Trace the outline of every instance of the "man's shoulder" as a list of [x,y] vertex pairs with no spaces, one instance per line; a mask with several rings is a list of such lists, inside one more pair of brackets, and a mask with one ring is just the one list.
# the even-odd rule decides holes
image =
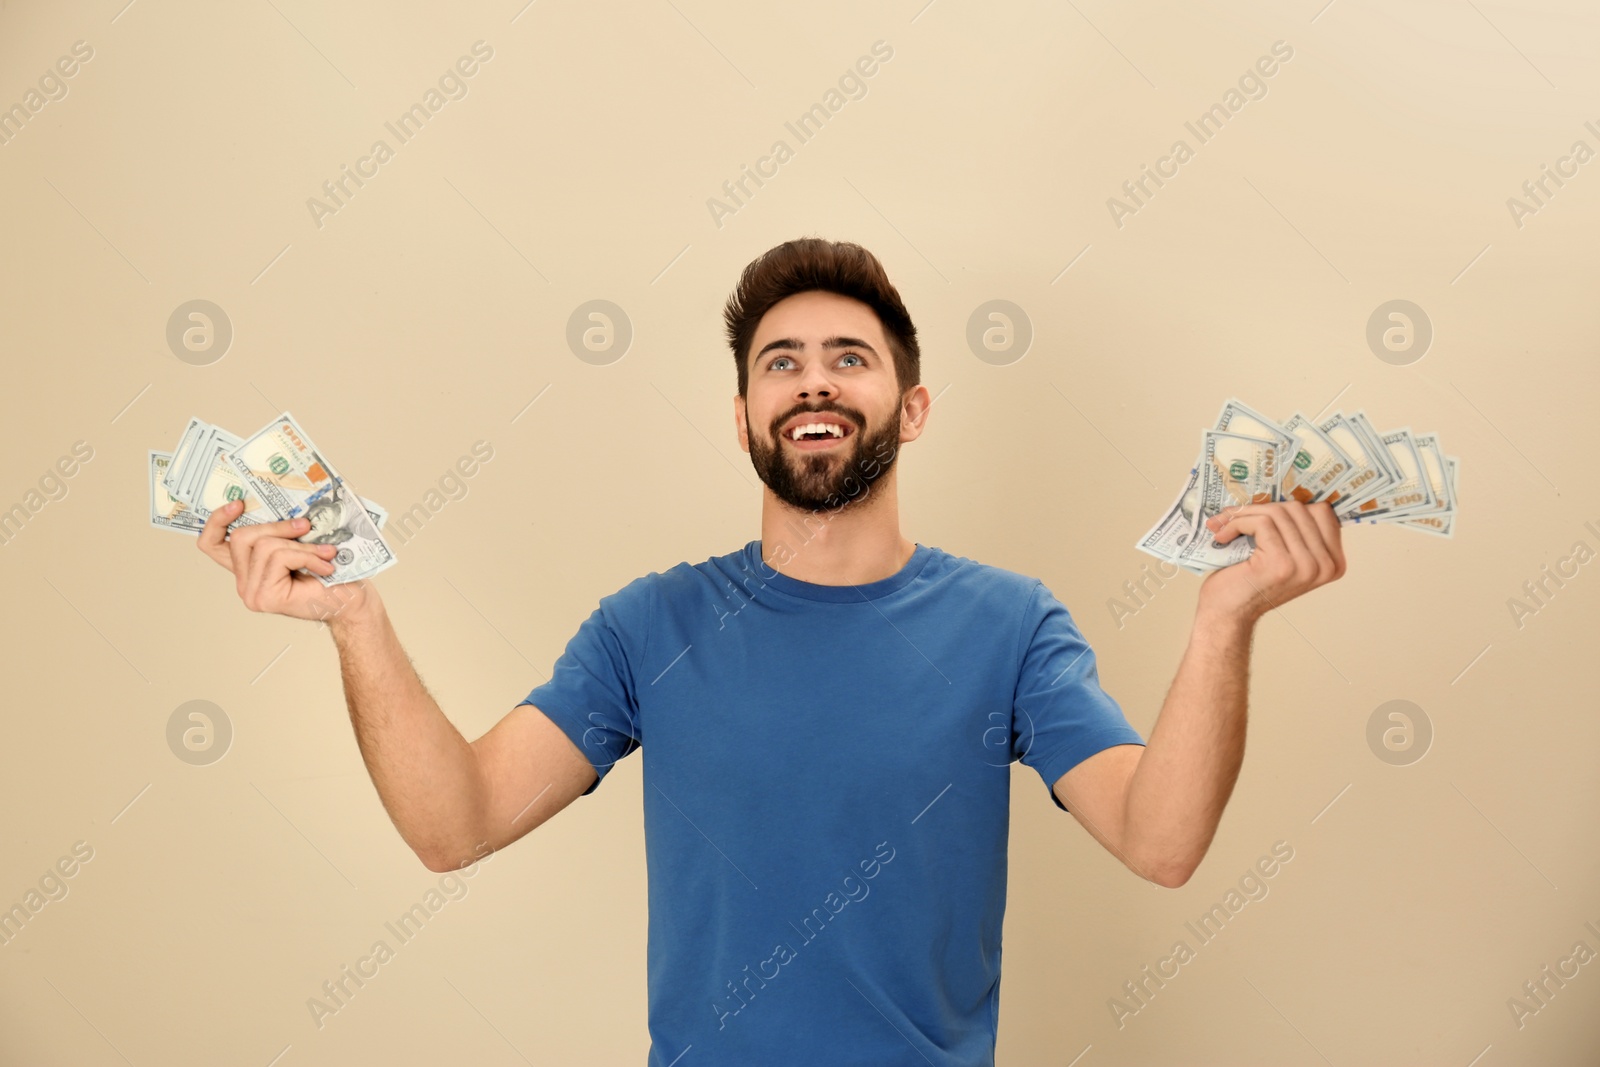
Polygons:
[[987,563],[951,553],[943,549],[929,546],[935,556],[931,562],[934,579],[947,578],[952,587],[965,593],[975,590],[989,591],[1004,597],[1028,597],[1040,582],[1038,578],[995,564]]
[[749,569],[745,561],[748,545],[722,555],[710,557],[699,563],[684,561],[641,575],[602,599],[619,603],[635,604],[660,594],[680,594],[692,589],[716,590],[722,580],[733,581],[744,571]]

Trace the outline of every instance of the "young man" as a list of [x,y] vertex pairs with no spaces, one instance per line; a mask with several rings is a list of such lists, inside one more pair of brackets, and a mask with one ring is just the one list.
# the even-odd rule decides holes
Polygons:
[[200,537],[200,549],[231,571],[249,609],[330,621],[360,750],[385,806],[405,840],[431,870],[446,872],[509,844],[595,788],[616,761],[642,748],[649,899],[649,1065],[715,1065],[992,1064],[997,1025],[1011,766],[1018,758],[1040,773],[1054,801],[1136,874],[1164,887],[1182,886],[1206,853],[1238,773],[1244,745],[1249,641],[1262,613],[1344,573],[1338,526],[1327,505],[1251,504],[1211,521],[1219,540],[1253,534],[1254,554],[1203,579],[1191,640],[1147,743],[1098,684],[1095,657],[1064,607],[1040,581],[908,540],[900,530],[896,485],[898,449],[924,432],[932,399],[921,380],[916,330],[875,256],[856,245],[807,238],[782,244],[748,265],[724,312],[738,375],[734,429],[765,485],[760,538],[731,553],[644,576],[600,600],[543,683],[480,739],[468,744],[419,682],[370,582],[326,589],[299,569],[330,574],[333,546],[302,544],[302,520],[224,530],[235,510],[215,511]]

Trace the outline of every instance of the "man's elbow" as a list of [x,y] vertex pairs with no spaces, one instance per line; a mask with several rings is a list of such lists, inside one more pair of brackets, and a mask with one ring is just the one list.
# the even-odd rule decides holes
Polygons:
[[441,854],[417,852],[417,856],[429,871],[437,873],[446,873],[456,869],[455,864]]
[[413,851],[428,870],[437,873],[448,873],[462,870],[483,859],[489,844],[485,841],[476,847],[465,846],[432,848],[413,846]]
[[1171,868],[1160,872],[1150,879],[1155,884],[1167,889],[1176,889],[1182,887],[1190,878],[1193,872],[1193,868]]
[[1197,865],[1166,860],[1142,863],[1132,867],[1135,873],[1151,883],[1164,888],[1175,889],[1182,887],[1191,877]]

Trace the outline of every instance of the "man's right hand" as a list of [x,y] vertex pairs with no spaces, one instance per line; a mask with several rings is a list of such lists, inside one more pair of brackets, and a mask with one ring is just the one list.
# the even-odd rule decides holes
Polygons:
[[[234,574],[239,597],[251,611],[280,614],[299,619],[324,619],[337,612],[355,591],[325,586],[311,575],[295,573],[302,568],[315,574],[330,575],[336,570],[331,560],[338,548],[329,544],[305,544],[295,539],[310,529],[305,517],[247,526],[228,532],[227,527],[243,510],[243,501],[235,500],[211,512],[198,536],[198,549]],[[350,584],[365,586],[365,581]]]

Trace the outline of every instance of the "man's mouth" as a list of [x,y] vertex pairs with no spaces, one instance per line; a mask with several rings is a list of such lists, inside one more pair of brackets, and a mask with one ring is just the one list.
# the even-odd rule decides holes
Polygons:
[[834,423],[817,422],[797,424],[783,435],[795,448],[806,451],[825,450],[834,447],[853,435],[853,427]]

